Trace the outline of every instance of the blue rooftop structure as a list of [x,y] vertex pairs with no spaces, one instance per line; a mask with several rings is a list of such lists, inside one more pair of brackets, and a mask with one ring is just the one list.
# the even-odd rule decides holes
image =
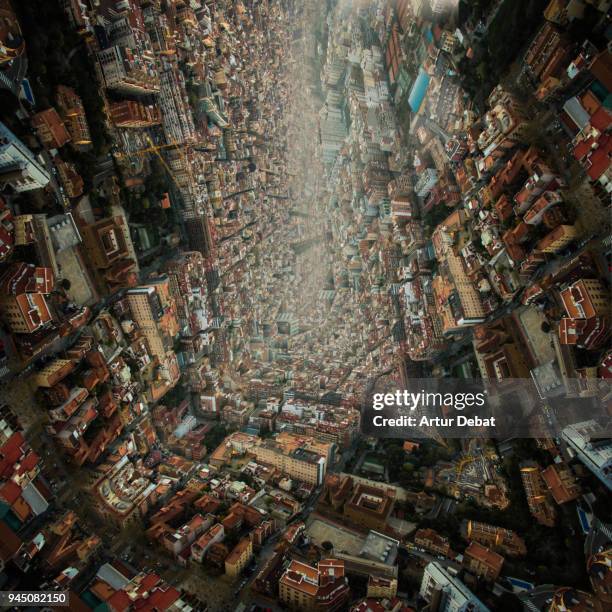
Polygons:
[[587,513],[581,508],[577,508],[577,511],[579,519],[579,523],[582,530],[585,535],[589,533],[591,529],[591,524],[588,517]]
[[24,78],[21,85],[23,94],[25,98],[30,104],[35,105],[35,100],[34,95],[30,84],[27,78]]
[[511,577],[507,577],[508,582],[512,585],[514,590],[518,592],[524,592],[532,590],[536,587],[533,583],[523,580]]
[[408,102],[410,107],[413,112],[418,112],[419,109],[425,97],[431,77],[420,67],[418,75],[412,88],[409,95]]

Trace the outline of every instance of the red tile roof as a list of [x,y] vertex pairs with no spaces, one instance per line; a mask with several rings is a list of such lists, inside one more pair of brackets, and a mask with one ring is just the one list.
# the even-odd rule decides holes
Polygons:
[[591,149],[591,145],[592,145],[594,141],[593,137],[578,143],[574,148],[573,154],[576,159],[581,160],[588,154]]
[[106,602],[109,607],[117,612],[121,612],[129,610],[130,604],[130,599],[125,591],[121,590],[115,592]]
[[8,526],[4,521],[0,521],[0,560],[6,562],[12,558],[21,546],[22,541]]
[[607,50],[600,53],[593,63],[590,68],[591,73],[610,91],[612,88],[612,53],[608,50]]
[[144,611],[159,611],[166,610],[179,599],[180,595],[179,591],[173,587],[169,587],[167,588],[157,588],[143,604],[141,607],[135,606],[136,609]]
[[29,472],[38,464],[39,460],[39,456],[34,452],[30,451],[23,460],[20,464],[20,473]]
[[598,130],[603,132],[609,128],[612,123],[612,115],[604,106],[600,106],[596,111],[591,117],[590,122],[591,126]]
[[22,491],[21,487],[12,481],[8,481],[0,486],[0,496],[7,504],[12,505],[18,500],[21,495]]

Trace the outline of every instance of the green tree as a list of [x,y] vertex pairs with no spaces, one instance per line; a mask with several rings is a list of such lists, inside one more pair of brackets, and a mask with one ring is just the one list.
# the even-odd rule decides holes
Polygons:
[[213,450],[223,441],[227,434],[227,430],[224,424],[218,423],[213,426],[213,428],[205,435],[205,443],[208,449]]

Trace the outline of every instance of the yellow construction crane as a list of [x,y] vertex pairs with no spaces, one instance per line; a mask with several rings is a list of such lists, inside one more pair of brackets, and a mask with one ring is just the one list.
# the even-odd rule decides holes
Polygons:
[[[185,168],[191,173],[191,165],[186,158],[182,149],[184,145],[174,141],[167,143],[156,145],[147,133],[145,137],[149,146],[132,152],[115,152],[114,156],[118,159],[128,158],[134,156],[139,157],[151,153],[157,156],[172,180],[180,190],[180,186],[174,177],[173,172],[164,159],[160,151],[166,149],[176,149],[179,153],[185,163]],[[207,148],[204,142],[186,145],[198,151],[214,153],[216,149]],[[252,164],[252,156],[245,158],[228,159],[222,158],[215,158],[212,162],[250,161]],[[279,176],[279,173],[269,168],[261,168],[262,171],[272,175]],[[294,177],[295,173],[285,172],[290,176]],[[253,170],[257,167],[253,163]]]
[[173,182],[175,183],[176,187],[180,189],[179,185],[175,178],[173,173],[163,158],[159,151],[161,149],[177,147],[177,143],[169,143],[161,145],[155,145],[149,136],[146,134],[146,139],[150,146],[131,152],[117,151],[113,153],[114,157],[119,160],[132,157],[139,157],[153,152],[160,160]]
[[[168,149],[176,149],[183,160],[187,172],[191,173],[191,165],[187,159],[182,149],[184,145],[179,144],[175,141],[158,145],[153,142],[148,134],[145,137],[149,146],[132,152],[121,152],[115,153],[115,157],[120,159],[135,156],[139,157],[150,153],[154,154],[158,157],[168,174],[179,190],[180,190],[180,186],[175,178],[172,170],[168,165],[159,150]],[[190,145],[194,148],[199,149],[198,145]],[[199,146],[203,146],[202,142]],[[210,151],[210,149],[205,150]]]
[[[168,165],[159,151],[159,147],[156,147],[149,136],[146,135],[147,142],[149,143],[150,147],[155,154],[159,159],[168,174],[180,192],[180,186],[175,178],[172,169]],[[169,146],[177,146],[177,143],[169,143]],[[186,168],[190,169],[190,165],[187,163],[185,163]]]
[[[151,153],[158,154],[159,150],[177,148],[184,146],[176,142],[165,143],[157,145],[152,142],[151,138],[147,134],[146,138],[150,146],[131,152],[118,152],[114,153],[114,156],[119,159],[135,156],[141,156]],[[215,152],[216,149],[210,149],[205,147],[205,143],[198,143],[191,145],[188,145],[195,149],[208,152]]]

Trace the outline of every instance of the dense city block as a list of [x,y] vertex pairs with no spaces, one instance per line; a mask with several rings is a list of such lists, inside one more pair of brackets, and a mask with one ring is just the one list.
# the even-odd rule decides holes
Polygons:
[[[77,612],[169,611],[534,612],[603,612],[612,608],[612,433],[610,272],[612,263],[612,0],[0,0],[0,591],[65,593],[70,603],[52,605]],[[534,400],[524,424],[551,434],[497,439],[482,432],[496,422],[484,414],[414,413],[410,435],[374,436],[363,424],[374,393],[379,423],[390,422],[384,409],[426,379],[495,384],[510,416],[528,386]],[[558,411],[570,402],[576,419],[555,428]],[[467,430],[462,438],[444,436],[448,417]]]

